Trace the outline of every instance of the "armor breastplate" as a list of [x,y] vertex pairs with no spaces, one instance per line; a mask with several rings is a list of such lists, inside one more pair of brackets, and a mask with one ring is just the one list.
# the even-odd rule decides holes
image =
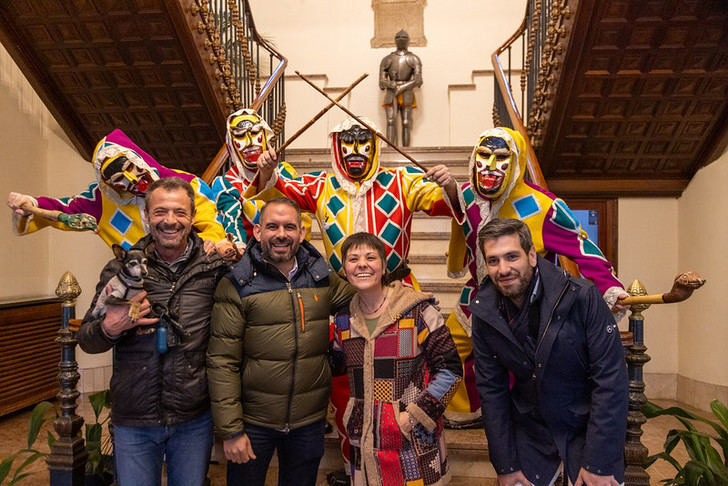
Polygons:
[[407,55],[399,55],[394,53],[390,55],[391,62],[387,70],[388,77],[394,81],[400,82],[407,81],[412,77],[414,70],[407,61]]

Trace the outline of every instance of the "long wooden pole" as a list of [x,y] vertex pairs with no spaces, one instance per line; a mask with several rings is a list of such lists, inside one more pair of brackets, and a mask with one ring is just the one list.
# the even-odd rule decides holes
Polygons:
[[[291,137],[287,139],[285,143],[279,147],[276,151],[278,155],[312,125],[319,119],[336,104],[332,101],[319,112],[309,121],[305,124],[295,133]],[[365,72],[351,84],[337,97],[335,101],[340,101],[357,85],[369,75]]]
[[376,135],[413,164],[427,173],[427,169],[408,154],[403,151],[380,132],[362,120],[355,114],[332,98],[305,76],[298,71],[294,72],[317,91],[342,110],[356,120],[360,124]]

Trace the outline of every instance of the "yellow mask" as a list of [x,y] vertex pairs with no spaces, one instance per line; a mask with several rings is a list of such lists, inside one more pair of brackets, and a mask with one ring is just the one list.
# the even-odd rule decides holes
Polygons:
[[229,121],[228,129],[230,132],[232,144],[244,166],[251,170],[257,170],[257,160],[263,151],[267,150],[267,137],[264,123],[258,115],[245,113],[233,118]]
[[350,129],[342,131],[338,134],[340,158],[340,167],[343,173],[350,179],[354,181],[360,181],[366,178],[372,169],[376,148],[375,140],[369,130],[354,124]]
[[508,186],[513,173],[513,154],[504,138],[492,136],[486,136],[481,138],[476,149],[475,162],[473,169],[473,183],[476,190],[483,198],[496,199],[501,196]]

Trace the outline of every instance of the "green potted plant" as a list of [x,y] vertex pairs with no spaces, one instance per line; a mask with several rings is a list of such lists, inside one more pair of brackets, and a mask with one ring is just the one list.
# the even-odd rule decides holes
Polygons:
[[[88,456],[86,464],[86,472],[85,485],[90,486],[109,485],[113,483],[113,446],[110,437],[102,438],[102,432],[104,424],[110,424],[110,418],[108,414],[100,421],[104,408],[110,409],[110,398],[107,390],[92,394],[88,397],[95,415],[95,422],[85,424],[85,439]],[[27,472],[27,468],[37,460],[48,456],[48,454],[35,449],[34,445],[42,427],[46,422],[55,420],[57,416],[57,411],[52,403],[45,401],[37,404],[32,411],[29,421],[27,444],[27,448],[19,450],[7,458],[0,462],[0,485],[13,486],[32,472]],[[48,430],[47,437],[49,448],[57,438]],[[12,466],[19,459],[24,459],[13,471]]]
[[[668,432],[664,444],[664,450],[648,457],[644,467],[648,467],[659,459],[665,460],[676,469],[676,476],[661,481],[668,485],[713,486],[728,486],[728,426],[728,408],[718,400],[713,400],[710,405],[711,410],[717,421],[703,418],[678,407],[663,408],[651,402],[644,405],[642,411],[648,419],[664,415],[675,417],[683,425],[684,429],[673,429]],[[682,441],[690,459],[685,464],[681,464],[672,454],[675,448]],[[710,434],[699,431],[695,426],[695,422],[701,422],[710,426],[717,434]]]
[[95,415],[95,424],[85,424],[85,439],[88,456],[86,464],[86,486],[94,486],[109,485],[113,483],[113,444],[110,435],[102,439],[103,425],[110,425],[110,415],[108,414],[100,421],[100,417],[104,409],[110,410],[111,404],[109,390],[105,390],[89,395],[88,399]]
[[[30,416],[27,440],[27,448],[18,451],[0,462],[0,484],[5,484],[12,486],[24,478],[32,473],[25,469],[39,459],[47,456],[48,454],[33,448],[39,434],[40,430],[44,423],[55,419],[57,415],[53,406],[50,402],[45,401],[36,405],[33,410]],[[48,440],[49,448],[55,440],[55,437],[48,431]],[[15,460],[25,458],[13,471],[12,467]],[[3,482],[8,479],[7,483]]]

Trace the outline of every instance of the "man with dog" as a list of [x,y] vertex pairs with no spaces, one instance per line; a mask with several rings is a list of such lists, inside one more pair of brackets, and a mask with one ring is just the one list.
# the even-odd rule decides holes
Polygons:
[[146,191],[144,213],[150,232],[132,247],[145,252],[148,273],[144,279],[142,292],[130,299],[130,305],[105,305],[105,312],[93,314],[95,303],[113,276],[120,272],[122,263],[114,258],[103,268],[94,299],[77,335],[81,348],[87,353],[102,353],[114,347],[113,372],[111,380],[112,420],[114,427],[114,452],[116,479],[120,486],[142,486],[159,484],[162,472],[162,463],[166,460],[168,484],[202,486],[205,481],[213,440],[205,361],[215,285],[229,268],[217,252],[205,253],[202,239],[192,229],[195,213],[195,191],[187,181],[176,177],[155,180]]

